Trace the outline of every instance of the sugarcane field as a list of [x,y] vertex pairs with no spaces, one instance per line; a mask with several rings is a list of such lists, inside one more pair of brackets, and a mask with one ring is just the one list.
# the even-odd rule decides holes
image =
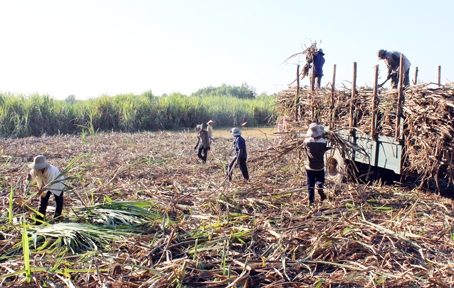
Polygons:
[[[93,130],[89,133],[0,138],[0,287],[344,287],[454,287],[454,207],[453,203],[454,159],[454,84],[414,83],[403,88],[401,79],[397,90],[379,84],[376,70],[374,87],[356,85],[354,75],[351,87],[335,89],[335,74],[329,85],[319,88],[301,83],[311,77],[310,66],[296,67],[296,80],[276,95],[274,128],[247,136],[247,118],[237,123],[238,130],[215,126],[212,143],[204,161],[200,161],[194,148],[198,135],[193,129],[128,132]],[[309,127],[314,122],[324,127],[323,135],[329,146],[324,159],[326,179],[323,188],[326,199],[315,193],[315,202],[309,201],[305,167],[308,160],[303,148]],[[38,218],[42,189],[26,179],[32,163],[37,164],[36,155],[45,155],[46,161],[59,168],[64,178],[64,206],[58,218],[52,219],[58,197],[50,196],[45,218]],[[245,179],[240,163],[233,163],[235,130],[241,132],[247,144],[247,163],[249,179]],[[300,53],[307,56],[317,50],[315,44]]]

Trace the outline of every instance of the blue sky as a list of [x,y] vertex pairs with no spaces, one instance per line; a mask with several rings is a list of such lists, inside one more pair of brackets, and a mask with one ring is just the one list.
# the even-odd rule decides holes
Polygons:
[[[301,51],[315,41],[326,52],[323,85],[332,80],[333,65],[337,64],[336,83],[338,87],[351,83],[353,62],[357,62],[358,70],[357,85],[372,85],[374,66],[379,65],[382,78],[387,73],[384,63],[377,60],[376,53],[378,49],[396,50],[405,54],[412,63],[410,74],[413,78],[415,66],[419,69],[418,79],[427,82],[437,82],[438,65],[442,66],[442,83],[454,80],[454,0],[417,1],[395,0],[369,1],[359,0],[320,0],[316,1],[298,0],[165,0],[0,0],[0,92],[49,94],[58,100],[74,94],[77,99],[130,93],[137,94],[150,90],[156,95],[177,92],[188,95],[203,87],[226,85],[240,86],[243,82],[255,88],[257,93],[278,93],[295,79],[296,63],[304,64],[304,59],[295,58],[282,64],[291,55]],[[306,78],[302,84],[309,84]]]

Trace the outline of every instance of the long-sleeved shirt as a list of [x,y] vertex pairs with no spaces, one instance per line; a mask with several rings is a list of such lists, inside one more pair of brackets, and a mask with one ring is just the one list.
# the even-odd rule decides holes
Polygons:
[[323,66],[325,62],[325,60],[322,54],[320,53],[318,53],[313,56],[314,71],[314,75],[323,75]]
[[[237,138],[236,136],[234,143],[235,153],[234,158],[237,158],[246,159],[247,157],[246,142],[244,138],[240,136],[238,136]],[[240,149],[241,151],[241,156],[240,153]]]
[[306,152],[308,160],[306,163],[306,169],[308,170],[319,171],[324,169],[324,155],[327,150],[327,142],[325,138],[321,137],[316,139],[311,137],[305,139],[303,143],[303,147]]
[[206,130],[202,129],[198,134],[198,138],[197,142],[196,147],[199,146],[199,148],[203,148],[208,149],[210,148],[210,140],[208,136],[208,132]]
[[207,128],[208,137],[211,139],[213,138],[213,127],[210,125],[208,125]]
[[[36,179],[38,186],[40,189],[44,187],[57,178],[57,177],[60,173],[59,169],[56,167],[52,165],[51,165],[45,169],[44,173],[41,173],[39,170],[31,169],[30,174],[32,178],[32,179]],[[63,190],[64,186],[63,181],[58,181],[58,182],[48,186],[43,190],[50,191],[55,195],[60,196]],[[63,175],[56,180],[60,180],[64,179]]]
[[[388,74],[392,73],[393,72],[398,72],[399,67],[400,63],[400,57],[401,53],[397,51],[387,51],[387,54],[384,60],[388,68]],[[403,61],[403,73],[404,73],[410,68],[411,64],[411,63],[405,55],[404,54]]]

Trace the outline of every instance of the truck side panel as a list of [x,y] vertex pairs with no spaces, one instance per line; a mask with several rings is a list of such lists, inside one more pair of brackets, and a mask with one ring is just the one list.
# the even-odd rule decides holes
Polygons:
[[343,138],[357,145],[366,151],[367,155],[361,152],[355,151],[349,158],[357,162],[366,164],[375,167],[379,167],[393,171],[397,174],[401,174],[402,170],[402,146],[393,137],[379,136],[377,141],[368,138],[347,136],[349,132],[346,130],[339,133]]

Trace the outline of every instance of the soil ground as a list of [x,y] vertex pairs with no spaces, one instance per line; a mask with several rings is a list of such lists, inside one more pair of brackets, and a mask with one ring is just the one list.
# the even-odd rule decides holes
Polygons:
[[[308,206],[304,167],[296,150],[278,158],[267,150],[279,145],[280,138],[258,137],[253,129],[243,129],[249,154],[248,166],[251,178],[246,182],[235,167],[232,183],[225,179],[226,166],[233,155],[232,138],[219,136],[222,129],[215,127],[215,140],[209,153],[207,163],[201,163],[194,148],[196,138],[193,132],[102,133],[90,136],[65,136],[13,139],[0,139],[0,203],[2,207],[0,249],[0,286],[25,285],[26,281],[21,243],[23,222],[28,223],[27,230],[32,233],[76,223],[98,225],[87,215],[74,215],[74,209],[108,202],[147,201],[153,206],[147,210],[158,216],[158,220],[135,226],[135,232],[96,251],[66,251],[63,244],[44,249],[32,245],[30,254],[31,284],[40,287],[46,283],[79,287],[436,287],[454,286],[453,251],[453,226],[454,216],[452,200],[437,195],[394,185],[382,185],[378,182],[358,183],[351,181],[340,183],[327,182],[324,189],[329,198],[322,203],[316,194],[316,205]],[[65,194],[64,222],[36,226],[30,220],[40,203],[23,181],[28,171],[27,165],[39,154],[44,154],[50,163],[62,169],[76,157],[83,155],[67,175],[73,177]],[[45,239],[50,243],[59,243],[58,238],[51,235]],[[10,208],[15,221],[7,221]],[[52,208],[46,215],[51,220]],[[13,191],[13,204],[9,205]]]

